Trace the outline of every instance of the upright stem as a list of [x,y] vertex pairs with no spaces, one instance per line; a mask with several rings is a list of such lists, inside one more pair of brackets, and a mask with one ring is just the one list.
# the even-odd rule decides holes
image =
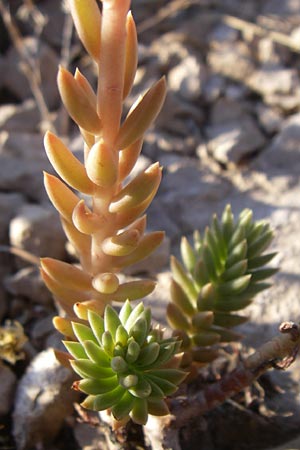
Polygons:
[[103,126],[103,139],[108,146],[113,147],[120,125],[122,107],[125,64],[126,23],[126,19],[130,3],[130,0],[104,0],[102,4],[101,49],[99,63],[98,107]]

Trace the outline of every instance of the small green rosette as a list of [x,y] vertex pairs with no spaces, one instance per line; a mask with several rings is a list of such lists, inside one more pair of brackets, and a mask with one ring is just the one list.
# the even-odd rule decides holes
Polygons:
[[232,329],[248,320],[247,317],[238,313],[252,302],[254,296],[271,285],[265,281],[279,269],[266,266],[277,253],[265,253],[273,238],[273,232],[267,222],[253,220],[253,212],[248,209],[243,210],[236,221],[229,204],[223,211],[221,220],[214,216],[210,227],[207,227],[202,237],[199,232],[195,232],[193,246],[184,237],[181,242],[181,250],[182,264],[173,256],[171,260],[172,277],[171,286],[171,296],[172,302],[168,305],[167,316],[170,326],[175,330],[174,334],[182,339],[182,349],[185,353],[182,361],[184,367],[189,367],[190,372],[194,363],[199,366],[209,363],[217,357],[219,344],[238,340],[242,336]]
[[80,376],[81,380],[75,382],[73,387],[88,395],[81,405],[94,411],[110,410],[114,418],[118,421],[125,421],[131,418],[135,423],[142,424],[147,422],[148,414],[160,416],[170,413],[165,400],[167,396],[172,395],[187,375],[185,371],[178,369],[179,359],[175,356],[180,348],[180,341],[173,337],[164,340],[162,329],[151,327],[151,311],[141,303],[133,308],[127,300],[118,314],[109,304],[106,308],[103,317],[92,311],[88,310],[88,320],[87,324],[72,322],[73,331],[78,341],[64,341],[64,345],[72,357],[70,363],[74,371]]

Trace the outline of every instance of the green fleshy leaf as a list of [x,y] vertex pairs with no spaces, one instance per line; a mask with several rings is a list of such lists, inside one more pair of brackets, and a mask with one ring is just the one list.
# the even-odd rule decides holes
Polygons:
[[82,359],[87,358],[87,355],[83,347],[79,342],[67,341],[62,341],[64,345],[70,354],[76,359]]
[[160,345],[160,351],[158,356],[154,363],[150,366],[152,367],[156,367],[160,366],[164,364],[171,359],[171,357],[175,354],[177,342],[173,342],[167,343],[165,342]]
[[268,254],[262,255],[252,258],[251,257],[248,261],[248,270],[251,270],[256,269],[266,264],[272,260],[277,254],[275,251],[274,253],[270,253]]
[[264,280],[268,278],[278,272],[279,269],[277,268],[266,268],[264,269],[260,269],[253,271],[249,272],[251,273],[251,280],[252,282],[256,282]]
[[249,245],[247,253],[248,258],[252,258],[259,255],[261,253],[267,248],[273,239],[273,231],[269,230],[257,238],[254,242]]
[[115,376],[109,378],[101,379],[102,380],[96,379],[86,378],[79,381],[78,384],[79,389],[83,392],[90,395],[97,395],[111,391],[115,389],[118,385],[118,378],[115,374]]
[[179,262],[174,256],[171,256],[171,267],[174,279],[181,287],[188,296],[189,297],[195,301],[197,297],[197,291],[192,280],[186,273],[183,267]]
[[244,260],[239,261],[229,268],[227,268],[221,277],[222,281],[230,281],[235,279],[245,274],[248,264],[247,259],[242,259]]
[[119,315],[120,320],[123,326],[125,327],[127,321],[132,311],[132,308],[129,301],[127,300],[126,300],[121,309]]
[[165,398],[165,394],[161,388],[151,379],[147,376],[145,378],[151,386],[151,399],[161,399]]
[[109,331],[114,339],[116,334],[117,329],[121,323],[117,312],[109,305],[107,305],[105,309],[104,316],[104,325],[105,331]]
[[182,260],[186,269],[190,272],[192,271],[196,262],[196,256],[194,251],[192,247],[188,241],[184,236],[181,240],[180,250],[181,254]]
[[144,378],[139,378],[138,383],[133,387],[129,389],[130,392],[133,396],[141,398],[146,398],[150,396],[152,391],[151,384]]
[[112,406],[112,410],[111,410],[113,415],[116,420],[121,420],[128,416],[133,406],[135,398],[127,391],[126,391],[122,397],[118,402],[118,403]]
[[98,366],[98,365],[91,361],[86,359],[77,359],[79,360],[74,360],[70,361],[70,363],[74,371],[83,378],[93,378],[97,379],[106,378],[112,377],[114,375],[111,369],[112,368],[106,368]]
[[226,269],[231,267],[236,263],[240,261],[245,259],[247,254],[247,241],[245,238],[243,241],[233,248],[228,257],[226,263]]
[[131,338],[129,342],[126,354],[126,361],[130,364],[131,364],[135,363],[139,356],[140,352],[141,349],[139,344],[136,342],[134,338]]
[[186,294],[181,287],[176,281],[172,279],[171,282],[170,290],[172,301],[183,313],[189,316],[192,316],[195,312],[195,308],[191,302],[189,297]]
[[202,241],[201,236],[199,230],[195,230],[193,234],[194,247],[197,254],[199,256],[201,251],[202,245]]
[[155,399],[149,398],[148,401],[148,414],[156,416],[164,416],[169,414],[170,412],[168,407],[165,401],[161,399]]
[[246,235],[244,227],[240,226],[238,226],[230,239],[229,243],[228,244],[228,248],[229,252],[231,252],[233,248],[237,246],[239,244],[246,238],[245,233]]
[[111,363],[111,367],[113,371],[119,374],[121,374],[127,371],[128,369],[128,365],[124,358],[123,358],[120,356],[116,356],[112,358]]
[[147,336],[147,329],[148,327],[144,312],[140,316],[132,326],[129,334],[133,337],[138,344],[141,345],[143,344]]
[[248,320],[248,317],[222,312],[215,312],[214,315],[214,324],[218,326],[229,328],[234,327],[240,325],[244,323]]
[[151,375],[153,375],[157,377],[162,378],[176,385],[178,385],[186,378],[187,374],[185,371],[177,369],[154,369],[156,370],[151,370]]
[[170,382],[169,381],[151,374],[151,372],[150,370],[147,374],[147,379],[149,382],[152,381],[163,391],[165,397],[173,394],[174,393],[175,393],[178,388],[177,387],[174,383]]
[[169,303],[167,307],[167,319],[172,328],[176,329],[180,329],[186,331],[190,330],[190,324],[188,320],[184,315],[180,309],[173,303]]
[[94,403],[94,410],[99,411],[101,411],[110,408],[116,404],[121,400],[123,396],[126,391],[123,387],[119,385],[118,387],[111,391],[98,395],[95,396]]
[[88,357],[90,359],[95,363],[103,367],[110,367],[110,359],[106,353],[105,351],[92,341],[85,341],[83,345],[83,346]]
[[124,326],[123,325],[119,325],[116,332],[116,336],[115,338],[116,344],[120,343],[123,347],[124,346],[127,344],[128,337],[129,337],[127,332]]
[[143,312],[144,310],[144,306],[142,302],[141,302],[133,309],[128,318],[124,326],[126,326],[125,327],[127,331],[129,335],[131,330],[131,329],[133,325],[134,325],[138,318]]
[[103,348],[108,355],[113,356],[114,352],[114,341],[112,336],[110,332],[109,331],[105,331],[102,335],[102,344]]
[[193,335],[193,341],[195,345],[200,346],[208,346],[216,344],[221,341],[220,340],[220,335],[217,333],[209,331],[204,330],[202,331],[204,332]]
[[88,310],[88,320],[91,327],[93,331],[94,335],[97,339],[98,343],[101,344],[102,342],[102,336],[104,332],[104,321],[102,317],[93,311],[92,310]]
[[152,342],[141,349],[137,362],[138,366],[146,366],[150,365],[155,362],[159,354],[160,350],[160,345],[156,342]]
[[218,291],[221,296],[224,295],[233,295],[238,294],[243,291],[248,287],[251,280],[251,274],[249,274],[237,278],[233,280],[229,281],[225,283],[219,284],[218,289]]
[[227,205],[222,215],[222,232],[224,240],[228,243],[232,234],[234,227],[234,219],[230,205]]
[[130,389],[137,385],[139,380],[138,381],[138,376],[135,374],[128,374],[130,375],[120,376],[119,377],[119,381],[122,386],[126,389]]
[[132,409],[130,415],[133,421],[138,424],[140,425],[144,425],[147,423],[148,415],[148,411],[147,400],[142,398],[138,398],[136,397],[134,401]]
[[92,330],[92,329],[85,325],[80,323],[72,322],[72,328],[73,330],[75,335],[81,344],[82,344],[87,340],[93,341],[97,344],[97,340]]

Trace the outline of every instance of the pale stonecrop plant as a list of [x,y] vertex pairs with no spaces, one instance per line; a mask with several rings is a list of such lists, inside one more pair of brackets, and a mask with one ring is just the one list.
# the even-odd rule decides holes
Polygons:
[[[69,353],[57,352],[57,356],[62,363],[70,365],[81,378],[73,386],[87,395],[82,405],[93,410],[109,410],[117,421],[124,424],[130,419],[139,424],[145,424],[149,415],[168,415],[167,396],[173,394],[187,375],[186,368],[193,373],[194,369],[213,360],[217,355],[217,343],[235,340],[239,335],[230,329],[244,322],[245,318],[235,313],[249,304],[253,296],[267,286],[263,281],[276,270],[264,267],[272,258],[274,254],[262,254],[272,239],[272,232],[267,224],[253,221],[251,212],[244,209],[236,223],[229,207],[225,209],[221,222],[215,217],[202,238],[196,232],[193,247],[184,238],[181,247],[184,267],[174,257],[171,262],[173,274],[171,289],[172,303],[168,306],[167,316],[176,336],[164,338],[162,329],[151,326],[151,311],[140,303],[134,307],[129,302],[146,297],[155,287],[154,281],[144,279],[122,282],[122,271],[150,254],[163,241],[163,232],[145,233],[146,221],[145,211],[155,195],[161,181],[161,169],[157,162],[128,181],[141,150],[144,134],[157,115],[164,101],[166,88],[163,77],[138,99],[122,120],[123,104],[132,87],[137,67],[137,39],[135,25],[129,9],[131,0],[103,0],[99,6],[96,0],[69,0],[70,9],[79,38],[98,68],[98,84],[96,94],[82,73],[77,69],[74,76],[62,67],[58,72],[58,85],[62,100],[70,116],[77,124],[84,141],[84,164],[77,160],[61,139],[49,132],[45,135],[45,148],[50,161],[60,178],[45,173],[45,187],[51,201],[59,213],[67,238],[75,248],[81,267],[50,258],[41,259],[41,274],[64,314],[54,319],[55,328],[66,337],[64,344]],[[223,401],[255,378],[261,371],[257,367],[270,368],[274,360],[294,354],[300,338],[299,327],[290,324],[281,327],[285,335],[267,344],[236,373],[192,398],[183,409],[184,421]],[[123,304],[119,313],[114,308],[115,301]]]
[[[50,161],[61,179],[45,173],[45,187],[51,201],[59,213],[66,234],[78,254],[81,268],[50,258],[41,259],[41,271],[43,279],[67,317],[55,317],[54,326],[70,340],[64,342],[71,355],[71,367],[84,379],[73,385],[88,395],[83,404],[94,410],[111,409],[114,419],[126,421],[130,417],[137,423],[146,424],[148,414],[166,415],[169,411],[164,398],[175,391],[187,373],[177,368],[180,359],[175,356],[181,344],[174,338],[164,339],[162,331],[151,327],[151,312],[140,304],[133,309],[128,302],[144,297],[154,289],[155,283],[150,280],[120,281],[119,272],[149,255],[162,241],[164,232],[145,233],[146,218],[143,214],[155,195],[161,180],[161,168],[157,162],[136,176],[131,181],[127,181],[140,153],[144,133],[157,115],[164,101],[166,88],[163,77],[139,98],[122,122],[123,102],[131,90],[137,66],[137,41],[135,24],[129,10],[130,0],[104,0],[100,11],[96,0],[70,0],[69,5],[79,37],[99,69],[97,94],[82,73],[77,69],[74,76],[62,67],[58,71],[58,85],[62,100],[71,117],[77,124],[85,142],[83,165],[57,136],[49,132],[45,135],[45,148]],[[126,301],[119,315],[109,304]],[[90,206],[69,188],[91,197]]]

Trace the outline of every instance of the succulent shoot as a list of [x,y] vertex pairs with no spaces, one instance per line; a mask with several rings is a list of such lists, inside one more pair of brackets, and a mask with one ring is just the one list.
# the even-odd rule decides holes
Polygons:
[[164,339],[162,329],[151,327],[151,311],[141,303],[133,308],[127,300],[122,307],[119,314],[109,305],[105,308],[104,318],[92,311],[88,311],[86,324],[81,322],[72,322],[72,331],[76,341],[64,340],[64,345],[73,358],[70,362],[73,369],[82,379],[74,383],[73,387],[88,395],[82,404],[86,408],[98,411],[109,409],[116,420],[125,422],[130,418],[138,424],[145,424],[149,414],[159,416],[169,414],[168,407],[164,399],[175,392],[178,384],[188,375],[185,371],[178,369],[179,360],[175,355],[180,347],[180,342],[175,338]]
[[[128,182],[128,178],[140,154],[144,133],[156,117],[164,101],[166,88],[163,78],[153,85],[136,102],[122,121],[123,102],[131,90],[137,67],[137,40],[135,24],[129,8],[130,0],[102,0],[100,9],[97,0],[69,0],[70,9],[79,38],[98,68],[98,84],[96,92],[82,73],[77,69],[74,75],[61,66],[58,73],[58,86],[63,103],[69,114],[76,123],[84,140],[84,164],[80,162],[58,136],[48,132],[44,140],[46,153],[59,177],[45,173],[45,187],[50,200],[59,213],[67,237],[75,249],[80,261],[80,267],[50,258],[43,258],[41,262],[41,275],[67,316],[74,317],[73,307],[78,301],[102,315],[106,305],[113,301],[121,302],[143,298],[154,289],[155,283],[151,280],[140,280],[121,282],[118,275],[127,267],[148,256],[162,241],[164,233],[159,231],[145,233],[146,225],[145,211],[155,195],[161,181],[161,167],[156,162]],[[61,332],[66,325],[59,320],[54,322]]]
[[238,340],[242,336],[231,329],[247,321],[247,317],[236,313],[249,305],[255,295],[270,286],[265,280],[276,272],[276,268],[264,267],[274,257],[276,253],[264,253],[273,238],[273,233],[268,223],[264,221],[254,221],[252,212],[248,209],[243,210],[236,223],[229,204],[224,211],[220,222],[215,214],[211,226],[206,228],[203,238],[198,232],[194,232],[194,246],[184,237],[181,242],[181,252],[183,265],[173,256],[171,262],[173,277],[171,283],[171,296],[172,302],[168,304],[167,314],[168,322],[182,340],[182,347],[185,352],[182,365],[202,366],[210,362],[218,356],[218,344]]

